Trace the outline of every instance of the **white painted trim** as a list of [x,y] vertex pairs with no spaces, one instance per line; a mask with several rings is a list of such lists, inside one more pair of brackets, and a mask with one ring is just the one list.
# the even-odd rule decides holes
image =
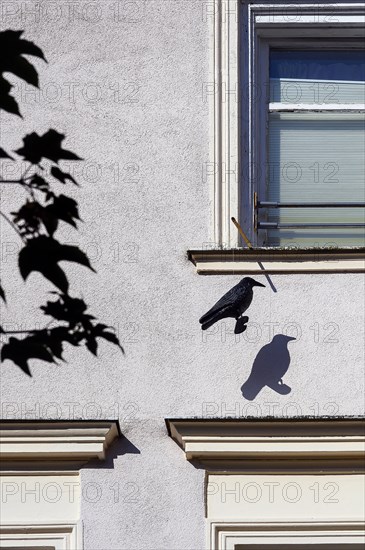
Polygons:
[[339,550],[342,545],[355,545],[354,550],[361,547],[364,543],[364,522],[349,522],[299,522],[255,523],[216,521],[209,521],[208,528],[208,542],[207,547],[211,550],[234,550],[240,545],[249,545],[259,549],[265,546],[286,544],[293,545],[293,550],[300,544],[316,544],[315,548],[320,548],[321,544],[331,544],[335,550]]
[[35,547],[40,548],[52,546],[56,550],[79,550],[83,548],[82,537],[82,527],[81,522],[67,524],[49,523],[30,524],[25,522],[17,524],[3,524],[0,528],[0,546],[10,548],[25,549],[28,547]]
[[213,207],[213,240],[218,246],[224,243],[231,245],[238,242],[237,232],[232,230],[230,216],[238,216],[239,196],[239,91],[238,64],[239,38],[238,18],[239,12],[239,0],[220,0],[214,4],[212,43],[211,52],[212,50],[210,77],[213,83],[214,97],[212,103],[212,115],[213,119],[210,157],[212,161],[213,183],[212,191]]
[[365,257],[364,250],[356,249],[328,250],[320,249],[304,250],[286,249],[272,249],[264,248],[252,250],[244,249],[220,250],[199,250],[189,251],[189,257],[196,267],[198,274],[206,275],[223,274],[278,274],[301,273],[365,273]]
[[[80,483],[79,468],[91,460],[105,460],[106,450],[119,435],[118,421],[32,421],[12,420],[0,422],[0,455],[1,483],[4,490],[1,508],[2,522],[0,529],[0,545],[9,548],[52,548],[56,550],[81,550],[83,546],[80,518]],[[48,492],[49,487],[57,489],[56,500],[50,500]],[[38,495],[28,501],[25,495],[30,493]],[[53,520],[59,518],[58,523]]]
[[[331,544],[335,550],[352,547],[357,550],[364,541],[365,527],[360,510],[348,510],[348,501],[362,503],[362,485],[364,469],[365,445],[364,420],[352,418],[292,419],[169,419],[167,424],[170,435],[184,451],[187,459],[203,465],[207,470],[205,481],[205,496],[207,524],[207,549],[212,550],[234,550],[246,546],[259,549],[277,548],[284,544],[293,546],[293,550],[300,544],[318,548],[323,544]],[[338,508],[317,509],[305,498],[296,511],[287,507],[284,512],[279,505],[279,501],[269,500],[269,504],[254,499],[255,508],[250,508],[248,502],[237,498],[246,482],[250,485],[268,484],[268,480],[278,486],[283,478],[297,485],[304,476],[309,487],[320,477],[326,481],[344,480],[343,488],[348,490],[344,501],[337,500]]]
[[261,269],[257,262],[252,261],[222,262],[196,262],[197,273],[201,275],[228,274],[234,275],[237,274],[248,275],[273,274],[275,275],[297,273],[303,274],[324,273],[365,273],[365,264],[363,260],[357,260],[339,261],[334,264],[334,260],[314,262],[310,262],[304,258],[302,261],[285,261],[279,262],[263,260]]
[[77,468],[91,460],[101,460],[105,459],[106,450],[118,436],[118,427],[116,421],[84,421],[76,422],[72,421],[31,422],[15,421],[7,422],[0,422],[0,450],[1,468],[12,466],[14,469],[25,464],[29,465],[34,462],[38,470],[45,464],[56,464],[60,470],[60,463]]
[[269,466],[275,461],[300,459],[327,462],[336,461],[365,461],[365,420],[339,419],[332,418],[328,420],[293,420],[251,421],[243,419],[237,420],[196,420],[184,419],[167,421],[171,436],[179,445],[183,449],[188,460],[212,461],[223,463],[232,460],[261,461],[261,466]]

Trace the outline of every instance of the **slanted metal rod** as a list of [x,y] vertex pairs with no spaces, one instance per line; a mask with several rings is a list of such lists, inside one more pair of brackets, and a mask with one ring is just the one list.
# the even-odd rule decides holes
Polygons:
[[307,223],[309,224],[303,223],[284,224],[273,222],[258,222],[257,225],[258,229],[283,229],[296,228],[300,229],[315,228],[334,228],[338,227],[345,228],[365,228],[365,223]]
[[308,208],[306,207],[313,208],[365,208],[365,203],[355,203],[351,202],[347,203],[284,203],[276,202],[258,201],[256,207],[259,208]]

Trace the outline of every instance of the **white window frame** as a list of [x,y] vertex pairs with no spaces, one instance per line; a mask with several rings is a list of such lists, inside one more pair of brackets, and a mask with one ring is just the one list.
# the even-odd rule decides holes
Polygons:
[[231,217],[238,219],[253,245],[258,245],[254,229],[254,167],[266,162],[265,140],[259,140],[257,136],[266,131],[266,116],[255,92],[268,78],[268,67],[263,65],[261,55],[263,42],[282,40],[290,47],[295,46],[295,39],[299,37],[313,39],[320,37],[348,39],[363,39],[365,26],[364,8],[362,3],[345,2],[338,4],[325,0],[320,3],[306,2],[301,0],[279,4],[265,4],[255,0],[220,0],[212,3],[211,15],[213,31],[211,37],[212,46],[211,81],[215,84],[212,88],[213,111],[211,131],[212,136],[210,157],[213,161],[210,171],[212,178],[213,229],[212,238],[216,248],[235,248],[241,245],[241,240],[236,229],[231,221]]
[[283,524],[255,523],[233,522],[231,523],[210,521],[209,540],[210,550],[236,550],[246,546],[253,548],[268,550],[271,546],[274,550],[278,550],[282,544],[293,546],[294,550],[301,544],[310,550],[314,545],[317,550],[324,544],[333,546],[333,550],[360,550],[364,545],[364,526],[357,522],[337,524],[316,522]]
[[[320,548],[322,544],[331,544],[335,550],[341,545],[358,550],[363,547],[365,540],[365,524],[361,509],[365,506],[362,488],[365,472],[364,464],[365,450],[364,419],[347,417],[326,419],[226,419],[166,419],[169,436],[183,449],[187,460],[205,469],[205,509],[207,521],[206,548],[210,550],[237,550],[246,547],[260,549],[264,546],[276,550],[282,545],[306,545],[310,548]],[[244,498],[235,499],[243,492],[236,493],[232,488],[239,479],[261,482],[263,474],[273,481],[279,482],[282,475],[289,476],[290,481],[300,481],[301,474],[308,479],[308,485],[322,477],[339,483],[341,497],[336,502],[336,510],[329,505],[328,512],[315,511],[309,500],[298,505],[300,512],[292,517],[280,508],[279,502],[272,500],[270,506],[263,500],[258,500],[252,513],[243,506]],[[211,491],[210,484],[223,479],[226,487],[226,494],[231,493],[230,498],[222,498],[223,492]],[[351,509],[348,504],[349,500],[357,504]]]
[[[0,515],[0,547],[23,549],[82,550],[83,546],[82,533],[82,522],[80,518],[81,500],[81,487],[80,468],[91,461],[105,461],[107,451],[114,440],[120,436],[119,421],[109,420],[67,420],[63,421],[31,420],[0,420],[0,486],[1,490]],[[55,499],[43,491],[53,485],[59,488],[61,494]],[[24,496],[26,492],[37,495],[28,499]]]
[[24,550],[28,548],[32,550],[45,548],[46,549],[52,548],[52,550],[81,550],[83,546],[81,524],[79,523],[62,524],[58,523],[38,524],[31,524],[24,523],[17,525],[1,525],[0,539],[1,547],[18,549],[19,550]]

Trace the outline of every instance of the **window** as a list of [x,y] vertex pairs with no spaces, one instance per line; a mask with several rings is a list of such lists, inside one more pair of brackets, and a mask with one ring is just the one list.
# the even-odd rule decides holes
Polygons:
[[301,550],[314,548],[323,550],[356,549],[364,548],[365,536],[365,494],[363,490],[365,480],[364,459],[364,420],[352,418],[310,419],[220,419],[206,419],[168,419],[167,424],[169,434],[184,451],[187,459],[197,467],[206,469],[204,493],[206,506],[207,530],[207,547],[211,550],[280,550]]
[[[365,21],[363,4],[345,2],[337,5],[330,2],[312,3],[301,1],[267,4],[253,0],[221,0],[211,14],[214,24],[211,100],[213,104],[212,144],[211,157],[213,161],[210,172],[212,181],[214,242],[217,247],[231,248],[243,245],[230,218],[236,217],[254,246],[285,247],[358,247],[364,245],[364,209],[353,205],[365,202],[364,171],[364,91],[365,87],[364,44]],[[267,206],[267,202],[280,204],[327,203],[327,207]]]
[[[365,121],[364,117],[365,85],[365,51],[353,49],[341,50],[329,50],[325,41],[321,49],[285,50],[269,48],[269,74],[268,145],[265,189],[258,190],[258,196],[264,197],[264,201],[274,203],[272,208],[259,209],[257,225],[259,242],[271,246],[289,245],[304,246],[364,246],[364,208],[336,206],[342,204],[365,203]],[[287,207],[277,208],[276,204],[307,204],[305,203],[334,205],[325,207]]]
[[0,425],[0,546],[5,549],[58,550],[83,550],[81,519],[80,521],[82,491],[80,472],[81,467],[91,461],[104,460],[108,448],[120,433],[118,421],[79,421],[1,420]]

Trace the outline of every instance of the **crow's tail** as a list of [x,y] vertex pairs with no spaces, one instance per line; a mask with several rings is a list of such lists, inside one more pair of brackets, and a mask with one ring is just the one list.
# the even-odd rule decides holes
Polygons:
[[201,328],[203,329],[201,330],[206,330],[216,323],[219,320],[217,319],[213,319],[213,320],[203,323],[202,324]]
[[264,383],[261,383],[253,377],[251,372],[251,374],[247,380],[243,384],[241,387],[241,391],[244,398],[251,401],[255,399],[265,385]]
[[202,326],[201,325],[202,330],[206,330],[212,326],[214,324],[220,320],[226,317],[226,311],[219,311],[209,315],[207,314],[202,317],[199,321],[200,322]]

